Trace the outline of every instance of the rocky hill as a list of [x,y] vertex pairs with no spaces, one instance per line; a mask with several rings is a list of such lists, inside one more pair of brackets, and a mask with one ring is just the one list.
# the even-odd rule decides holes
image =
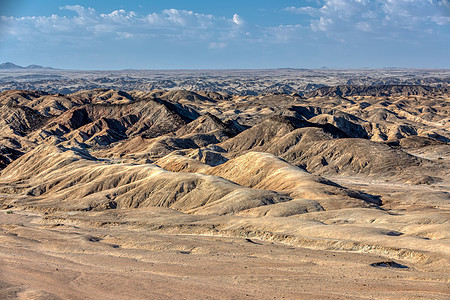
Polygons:
[[[130,261],[150,272],[162,257],[169,258],[174,273],[180,272],[181,265],[193,257],[191,269],[199,268],[198,259],[213,256],[212,264],[235,262],[245,256],[244,262],[264,259],[262,266],[292,272],[292,261],[286,262],[286,257],[303,257],[301,268],[313,271],[323,267],[320,274],[341,274],[343,267],[348,268],[351,279],[339,278],[336,285],[362,280],[358,272],[381,278],[391,276],[388,286],[422,288],[420,296],[438,298],[445,292],[449,265],[450,151],[450,95],[447,87],[413,85],[347,86],[320,87],[311,93],[280,93],[243,95],[218,92],[156,89],[149,91],[134,90],[122,91],[100,88],[65,94],[45,91],[10,90],[0,93],[0,193],[2,253],[35,257],[37,263],[42,254],[64,260],[59,264],[68,268],[89,257],[96,266],[114,266],[129,273]],[[365,291],[367,298],[392,292],[386,287],[387,292]],[[8,264],[8,275],[23,271]],[[0,295],[9,285],[0,281]],[[85,276],[74,274],[75,282]],[[406,300],[411,294],[399,292]],[[388,274],[379,270],[386,267]]]

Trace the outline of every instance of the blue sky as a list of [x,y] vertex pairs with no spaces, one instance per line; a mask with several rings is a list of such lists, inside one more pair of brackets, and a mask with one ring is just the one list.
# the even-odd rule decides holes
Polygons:
[[0,0],[0,62],[10,61],[22,65],[35,64],[70,69],[204,69],[227,68],[319,68],[323,66],[331,68],[364,68],[397,67],[450,68],[450,0],[312,0],[296,1],[254,0],[154,1],[118,0],[102,1]]

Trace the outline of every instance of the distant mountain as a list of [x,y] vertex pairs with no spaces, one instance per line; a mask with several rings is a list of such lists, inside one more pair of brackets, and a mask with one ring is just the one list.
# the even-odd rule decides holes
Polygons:
[[0,69],[23,69],[25,68],[14,64],[10,62],[7,62],[5,63],[0,64]]
[[0,64],[0,69],[6,70],[7,69],[11,70],[28,69],[54,69],[50,67],[45,67],[38,65],[33,64],[25,67],[20,66],[10,62],[8,62]]
[[28,66],[24,68],[26,69],[54,69],[50,67],[45,67],[38,65],[33,64],[32,65],[28,65]]

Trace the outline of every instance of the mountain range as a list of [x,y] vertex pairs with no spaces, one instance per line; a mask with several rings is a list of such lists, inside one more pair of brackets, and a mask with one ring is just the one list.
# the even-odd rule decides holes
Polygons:
[[55,68],[41,66],[41,65],[32,64],[25,67],[17,65],[13,63],[9,62],[5,62],[5,63],[0,64],[0,70],[11,70],[28,69],[32,70],[41,69],[45,69],[50,70]]

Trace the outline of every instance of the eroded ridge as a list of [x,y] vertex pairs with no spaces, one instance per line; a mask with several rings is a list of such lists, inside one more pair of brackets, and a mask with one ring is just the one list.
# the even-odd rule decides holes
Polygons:
[[[449,253],[450,147],[449,96],[447,88],[434,86],[345,86],[319,87],[311,92],[243,95],[213,92],[196,92],[183,90],[121,91],[102,89],[80,91],[66,95],[35,91],[11,90],[0,93],[0,227],[2,274],[0,278],[0,295],[11,298],[83,298],[120,295],[123,299],[182,297],[186,291],[193,297],[206,297],[223,293],[232,298],[278,296],[294,298],[322,295],[326,298],[445,298],[449,296]],[[139,282],[142,290],[131,295],[129,289],[116,286],[120,280],[132,287]],[[92,295],[80,291],[82,286],[92,288]],[[324,281],[333,289],[325,289]]]

